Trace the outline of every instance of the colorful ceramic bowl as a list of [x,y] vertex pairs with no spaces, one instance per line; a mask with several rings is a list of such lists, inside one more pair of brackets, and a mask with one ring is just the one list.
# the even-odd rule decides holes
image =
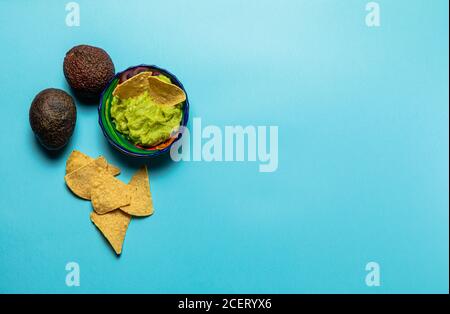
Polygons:
[[170,78],[171,82],[185,91],[186,95],[186,99],[182,105],[182,116],[180,126],[186,126],[188,120],[189,110],[189,104],[187,94],[182,84],[173,74],[168,71],[153,65],[139,65],[137,66],[131,67],[115,75],[115,76],[109,83],[103,92],[100,99],[100,104],[98,108],[100,126],[104,135],[110,144],[121,152],[129,156],[138,157],[155,157],[169,151],[171,146],[180,139],[181,135],[179,132],[165,142],[153,147],[141,147],[131,142],[127,137],[116,130],[114,123],[111,118],[110,112],[112,97],[113,99],[112,93],[118,84],[121,77],[134,70],[141,70],[141,68],[146,68],[155,73],[160,73]]

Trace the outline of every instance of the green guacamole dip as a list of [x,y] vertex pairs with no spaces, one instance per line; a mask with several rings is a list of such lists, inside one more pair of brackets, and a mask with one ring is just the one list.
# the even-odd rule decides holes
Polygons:
[[[111,115],[112,119],[115,124],[117,131],[125,135],[135,144],[148,147],[154,146],[162,143],[169,139],[172,132],[179,127],[182,116],[182,103],[172,107],[158,105],[152,102],[147,91],[138,96],[123,100],[113,96],[111,104]],[[161,77],[164,81],[169,78]]]

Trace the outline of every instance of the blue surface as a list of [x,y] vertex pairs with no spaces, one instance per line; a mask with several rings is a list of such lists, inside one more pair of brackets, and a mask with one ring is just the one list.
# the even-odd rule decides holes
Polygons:
[[[81,27],[66,27],[65,1],[4,1],[0,2],[0,91],[3,113],[0,128],[2,151],[0,158],[0,292],[56,292],[67,293],[94,292],[331,292],[385,293],[398,292],[448,292],[449,269],[448,84],[448,0],[381,0],[381,28],[368,28],[365,24],[365,0],[331,1],[126,1],[78,1],[81,8]],[[79,103],[76,131],[67,148],[58,155],[47,154],[35,140],[28,123],[28,108],[35,94],[48,86],[69,90],[61,70],[65,51],[82,42],[107,49],[118,71],[140,63],[156,64],[171,71],[182,81],[190,97],[192,117],[201,117],[203,125],[279,125],[279,169],[273,173],[259,173],[256,162],[175,162],[163,158],[149,164],[155,213],[151,218],[131,220],[122,256],[118,259],[89,219],[91,204],[76,198],[67,189],[63,181],[65,160],[73,148],[94,156],[101,154],[124,170],[119,178],[127,181],[140,164],[112,150],[98,127],[96,106]],[[81,287],[65,286],[65,264],[70,261],[78,262],[81,268]],[[381,287],[365,286],[365,265],[372,260],[381,265]]]

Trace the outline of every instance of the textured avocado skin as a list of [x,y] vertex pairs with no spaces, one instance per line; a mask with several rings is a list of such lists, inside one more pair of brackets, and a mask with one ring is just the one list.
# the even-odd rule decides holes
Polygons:
[[98,100],[100,95],[110,80],[114,77],[115,73],[114,65],[110,57],[103,49],[87,45],[80,45],[74,47],[67,52],[64,59],[63,70],[68,83],[78,97],[91,101]]
[[29,121],[32,129],[38,139],[43,146],[50,150],[56,150],[61,148],[66,145],[73,133],[76,122],[76,107],[72,97],[64,91],[59,89],[50,88],[44,90],[37,94],[32,103],[29,112]]

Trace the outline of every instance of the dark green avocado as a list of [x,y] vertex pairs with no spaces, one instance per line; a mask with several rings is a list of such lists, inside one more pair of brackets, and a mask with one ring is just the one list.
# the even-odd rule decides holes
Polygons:
[[29,112],[29,121],[32,129],[39,141],[46,149],[53,150],[59,149],[66,145],[73,133],[76,122],[76,107],[72,97],[64,91],[59,89],[50,88],[42,91],[36,95],[31,105]]
[[63,71],[68,83],[74,92],[76,96],[84,100],[91,101],[98,101],[101,93],[108,83],[115,76],[115,67],[109,55],[102,49],[97,47],[86,45],[78,45],[69,50],[66,54],[63,65]]

